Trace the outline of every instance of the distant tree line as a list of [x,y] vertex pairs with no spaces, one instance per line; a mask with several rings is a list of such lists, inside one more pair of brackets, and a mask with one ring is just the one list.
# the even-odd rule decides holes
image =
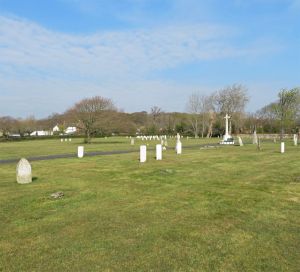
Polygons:
[[0,135],[4,138],[8,138],[15,133],[23,137],[37,130],[50,130],[58,124],[60,130],[55,133],[59,134],[69,126],[76,126],[79,134],[84,136],[87,143],[91,142],[91,138],[97,136],[146,134],[144,135],[163,134],[174,134],[179,133],[196,137],[210,137],[223,135],[225,130],[224,125],[224,116],[227,112],[231,116],[230,123],[230,133],[234,134],[258,132],[256,133],[277,133],[283,135],[283,133],[299,133],[300,123],[300,89],[298,88],[280,90],[278,94],[278,100],[271,103],[254,113],[246,113],[245,108],[250,99],[246,88],[242,85],[234,84],[209,95],[204,95],[200,93],[195,93],[191,95],[186,103],[186,112],[164,112],[161,108],[154,106],[147,112],[126,113],[118,109],[110,99],[98,96],[81,100],[63,113],[55,113],[44,119],[36,119],[32,116],[24,119],[14,118],[7,116],[0,117]]

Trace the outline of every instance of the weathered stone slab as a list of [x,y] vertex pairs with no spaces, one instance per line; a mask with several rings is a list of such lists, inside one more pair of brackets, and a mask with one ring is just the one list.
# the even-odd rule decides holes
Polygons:
[[142,163],[146,162],[147,156],[147,149],[146,145],[141,145],[140,148],[140,162]]
[[32,169],[30,164],[27,159],[23,158],[22,158],[17,165],[16,172],[16,178],[18,183],[21,184],[27,184],[32,182]]
[[83,158],[84,156],[84,146],[78,146],[78,153],[77,151],[78,155],[78,158]]
[[161,144],[157,144],[156,147],[156,160],[162,160],[162,145]]

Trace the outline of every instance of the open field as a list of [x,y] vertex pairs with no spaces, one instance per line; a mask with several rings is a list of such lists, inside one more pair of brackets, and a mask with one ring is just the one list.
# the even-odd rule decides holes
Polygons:
[[[135,141],[136,145],[131,147],[130,143],[130,139],[123,137],[112,137],[107,139],[103,138],[96,138],[92,140],[92,144],[83,144],[83,139],[79,138],[75,138],[70,142],[62,142],[58,139],[25,141],[5,142],[0,143],[0,160],[7,159],[12,159],[24,157],[41,156],[61,154],[77,154],[77,149],[78,145],[83,145],[86,152],[99,151],[131,150],[138,150],[139,144],[149,144],[149,147],[153,147],[160,142],[158,141],[147,141],[137,140]],[[208,143],[214,143],[218,142],[218,138],[210,139],[182,139],[184,146],[195,145]],[[169,146],[175,147],[175,139],[168,139]]]
[[[183,154],[177,157],[172,150],[165,151],[163,161],[155,161],[153,150],[148,153],[148,162],[141,165],[138,161],[138,153],[36,162],[32,162],[34,181],[30,185],[18,185],[15,181],[15,164],[0,165],[0,271],[299,271],[300,263],[300,146],[294,147],[288,142],[285,154],[279,154],[279,143],[263,143],[261,152],[253,144],[242,147],[230,146],[206,149],[183,149]],[[37,141],[25,143],[4,143],[0,144],[1,158],[13,158],[21,156],[56,154],[58,149],[61,153],[75,152],[78,143],[55,143],[51,149],[51,141]],[[120,149],[130,149],[129,141],[115,143],[109,138],[109,144],[95,144],[90,147],[99,150]],[[54,200],[48,196],[55,191],[63,191],[65,195],[62,199]]]

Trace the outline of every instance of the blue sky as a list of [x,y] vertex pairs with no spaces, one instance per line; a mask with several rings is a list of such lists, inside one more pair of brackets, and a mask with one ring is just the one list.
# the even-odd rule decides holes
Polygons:
[[247,111],[254,111],[268,103],[274,101],[280,88],[292,88],[300,85],[300,0],[120,0],[0,0],[0,115],[45,117],[54,112],[62,112],[82,98],[98,95],[111,98],[119,108],[129,112],[147,110],[156,105],[167,111],[184,111],[189,94],[197,92],[207,94],[232,84],[239,83],[247,87],[251,99]]

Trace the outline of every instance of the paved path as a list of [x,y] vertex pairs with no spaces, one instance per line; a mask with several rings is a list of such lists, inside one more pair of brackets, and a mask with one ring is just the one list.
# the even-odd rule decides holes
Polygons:
[[[125,154],[139,152],[139,150],[119,150],[115,151],[100,151],[88,152],[84,154],[85,157],[100,156],[108,155]],[[49,160],[67,158],[77,158],[77,154],[73,153],[75,154],[64,154],[52,155],[40,156],[28,157],[27,159],[30,161],[38,161]],[[209,144],[195,145],[185,146],[184,149],[188,149],[197,148],[208,146],[217,146],[220,144]],[[0,160],[0,165],[3,164],[16,163],[21,159],[19,158],[17,159],[10,159]],[[174,147],[168,147],[168,149],[174,149]],[[148,150],[154,150],[154,148],[148,148]]]

